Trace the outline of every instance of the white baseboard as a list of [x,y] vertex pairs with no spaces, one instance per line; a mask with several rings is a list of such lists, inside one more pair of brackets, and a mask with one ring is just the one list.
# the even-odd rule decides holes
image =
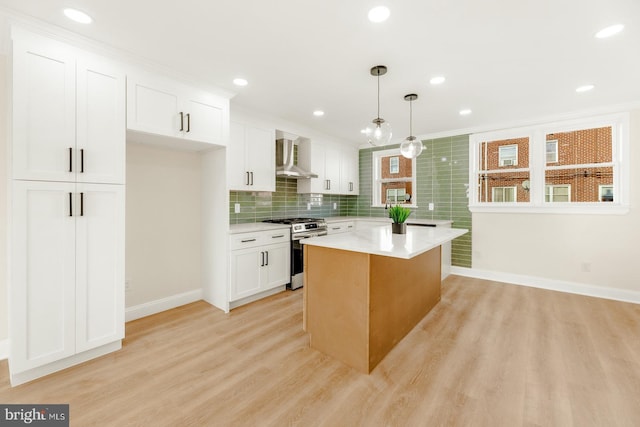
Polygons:
[[532,287],[575,294],[633,303],[640,304],[640,292],[616,288],[551,279],[508,273],[491,271],[460,267],[451,267],[451,274],[482,279],[502,282],[510,284]]
[[125,321],[127,322],[181,306],[187,304],[203,299],[203,294],[202,289],[195,290],[183,293],[138,305],[126,308],[125,313]]
[[7,339],[3,339],[5,340],[0,340],[0,360],[4,360],[8,358],[9,344],[9,340]]

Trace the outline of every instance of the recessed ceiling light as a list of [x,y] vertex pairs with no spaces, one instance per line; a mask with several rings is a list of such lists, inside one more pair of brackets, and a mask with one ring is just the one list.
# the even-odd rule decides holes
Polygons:
[[324,111],[318,110],[317,110],[313,112],[313,115],[317,117],[320,117],[325,115]]
[[580,93],[589,91],[593,89],[594,89],[595,86],[591,84],[587,84],[589,85],[584,85],[577,88],[576,87],[576,92]]
[[387,7],[383,6],[378,6],[371,9],[368,13],[368,18],[371,22],[378,23],[386,21],[390,15],[390,11]]
[[472,113],[472,110],[470,109],[463,109],[459,111],[459,114],[463,116],[464,116],[468,115]]
[[246,86],[248,83],[249,82],[245,79],[241,78],[235,78],[233,81],[233,83],[237,86]]
[[444,83],[445,79],[446,80],[444,76],[437,76],[430,79],[430,84],[434,85],[438,85]]
[[612,36],[620,32],[624,29],[624,25],[622,24],[615,24],[602,29],[595,34],[596,39],[597,38],[607,38]]
[[84,24],[90,24],[93,20],[89,15],[79,10],[70,8],[65,8],[67,9],[62,10],[66,17],[76,22]]

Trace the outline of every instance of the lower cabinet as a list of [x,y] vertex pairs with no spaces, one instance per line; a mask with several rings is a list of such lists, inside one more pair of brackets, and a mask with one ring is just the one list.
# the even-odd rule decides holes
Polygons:
[[327,222],[327,232],[329,235],[348,232],[355,230],[355,225],[354,221],[343,221],[339,222]]
[[231,302],[241,300],[289,283],[290,279],[290,229],[279,229],[274,231],[262,231],[254,233],[240,233],[231,235],[230,248],[230,281],[229,298]]
[[67,183],[28,181],[12,181],[11,272],[9,299],[10,315],[10,345],[9,366],[12,375],[43,366],[107,344],[120,341],[124,336],[124,185]]

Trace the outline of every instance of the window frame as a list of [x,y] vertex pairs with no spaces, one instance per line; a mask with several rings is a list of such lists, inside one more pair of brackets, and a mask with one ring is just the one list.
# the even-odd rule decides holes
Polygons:
[[[469,174],[469,208],[471,212],[506,213],[506,212],[521,213],[611,214],[625,214],[629,212],[630,177],[629,165],[629,127],[630,113],[620,113],[554,122],[490,132],[471,134],[469,140],[469,159],[470,163]],[[545,202],[545,174],[547,169],[568,168],[572,166],[555,166],[546,163],[546,136],[551,133],[583,130],[610,126],[612,130],[612,162],[593,165],[597,167],[613,167],[614,202],[599,202]],[[498,203],[479,201],[479,177],[484,171],[480,170],[481,148],[483,142],[528,137],[529,137],[529,164],[530,196],[528,202]]]
[[[558,163],[559,159],[558,146],[558,140],[544,140],[546,141],[545,148],[545,160],[547,165],[551,163]],[[548,144],[553,143],[555,144],[555,148],[554,152],[555,156],[555,160],[551,161],[550,162],[547,158],[548,152],[546,149],[548,145]]]
[[[545,203],[570,203],[571,201],[571,184],[545,184]],[[552,200],[546,201],[547,196],[547,189],[551,189],[550,197],[552,198],[554,197],[553,190],[557,188],[567,188],[568,190],[568,201],[566,202],[559,202]]]
[[[499,167],[517,166],[518,164],[518,145],[516,144],[509,144],[507,145],[502,145],[498,147],[498,163]],[[513,159],[509,158],[503,158],[502,152],[506,148],[512,149],[516,152]],[[508,160],[513,160],[513,163],[508,165],[503,163]]]
[[384,179],[381,178],[381,160],[383,157],[394,156],[401,156],[400,149],[399,147],[396,148],[373,151],[372,154],[372,199],[371,207],[386,207],[381,201],[380,195],[382,188],[382,183],[389,182],[398,182],[403,181],[412,183],[412,187],[411,204],[402,204],[403,207],[414,208],[418,208],[417,193],[417,187],[418,183],[417,178],[417,163],[416,158],[412,159],[412,178]]

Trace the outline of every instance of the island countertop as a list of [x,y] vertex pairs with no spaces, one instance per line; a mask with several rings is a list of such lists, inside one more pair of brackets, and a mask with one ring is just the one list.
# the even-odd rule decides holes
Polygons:
[[428,251],[467,233],[467,229],[408,226],[406,234],[392,234],[391,225],[386,225],[370,227],[352,232],[302,239],[299,243],[315,246],[398,258],[409,259]]

